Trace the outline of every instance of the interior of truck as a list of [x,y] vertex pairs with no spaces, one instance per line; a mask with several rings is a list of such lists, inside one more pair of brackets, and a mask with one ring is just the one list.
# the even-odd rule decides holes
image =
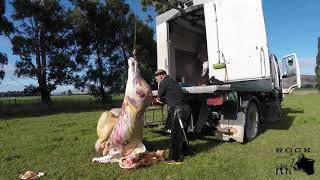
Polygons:
[[181,15],[169,21],[169,28],[170,50],[170,65],[173,69],[171,75],[179,82],[184,86],[191,86],[203,84],[208,79],[208,75],[209,71],[203,72],[203,63],[207,62],[206,33],[205,25],[204,10],[202,6],[189,12],[184,13]]

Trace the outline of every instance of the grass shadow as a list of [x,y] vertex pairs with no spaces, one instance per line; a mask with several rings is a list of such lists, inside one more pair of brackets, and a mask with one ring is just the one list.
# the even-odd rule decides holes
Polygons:
[[121,107],[122,101],[122,100],[113,101],[105,103],[106,104],[98,103],[80,102],[74,103],[65,103],[63,102],[50,104],[48,105],[44,104],[22,105],[11,107],[0,107],[0,118],[8,120],[16,118],[27,117],[38,117],[57,114],[64,113],[73,113],[88,112],[100,110],[108,110],[112,108],[119,107]]

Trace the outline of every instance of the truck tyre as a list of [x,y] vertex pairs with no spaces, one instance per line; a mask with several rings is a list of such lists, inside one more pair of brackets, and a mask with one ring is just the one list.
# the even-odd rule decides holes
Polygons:
[[267,108],[264,110],[263,115],[263,122],[270,123],[274,123],[278,122],[281,118],[281,105],[279,101],[274,101],[276,102],[269,103]]
[[245,119],[244,136],[246,142],[250,142],[251,141],[257,136],[259,128],[260,115],[259,110],[256,104],[252,102],[251,102],[248,107],[246,113]]

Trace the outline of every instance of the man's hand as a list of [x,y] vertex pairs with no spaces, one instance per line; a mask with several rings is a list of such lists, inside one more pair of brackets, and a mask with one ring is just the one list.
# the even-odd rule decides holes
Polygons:
[[152,104],[155,105],[159,104],[161,105],[164,103],[162,102],[161,101],[159,97],[157,97],[153,99]]

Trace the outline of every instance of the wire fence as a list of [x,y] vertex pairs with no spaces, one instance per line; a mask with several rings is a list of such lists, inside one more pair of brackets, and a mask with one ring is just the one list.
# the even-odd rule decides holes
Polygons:
[[[51,96],[51,100],[52,104],[64,103],[68,104],[77,103],[89,103],[96,104],[109,103],[113,101],[118,101],[123,100],[123,95],[122,94],[118,95],[107,96],[105,102],[102,102],[101,98],[96,97],[88,95],[84,95],[66,96]],[[7,98],[0,98],[0,106],[8,106],[31,105],[42,104],[41,99],[40,97],[36,96],[25,96],[27,97]]]
[[[103,110],[107,111],[115,107],[121,107],[122,101],[123,99],[119,96],[115,96],[111,97],[108,97],[107,102],[102,103],[101,99],[92,97],[72,97],[74,98],[66,97],[52,98],[52,104],[43,104],[39,98],[29,98],[31,99],[23,98],[10,98],[0,99],[0,117],[4,116],[7,117],[22,117],[52,114],[56,113],[67,112],[81,112],[95,110]],[[167,106],[149,106],[146,110],[144,114],[144,123],[145,127],[153,127],[161,125],[165,123],[167,116]]]
[[87,96],[82,97],[80,96],[76,97],[69,96],[71,97],[54,97],[51,99],[52,103],[48,104],[42,103],[40,97],[29,97],[7,98],[0,98],[0,116],[12,117],[24,115],[29,116],[51,114],[62,112],[80,112],[98,110],[107,110],[113,107],[120,107],[122,101],[119,99],[114,99],[110,97],[106,102],[102,102],[101,99]]
[[[0,98],[0,106],[13,106],[26,105],[30,105],[41,104],[42,103],[40,99],[29,99],[27,100],[19,99],[13,98],[15,99],[9,99],[1,100]],[[80,99],[71,99],[65,98],[67,99],[52,100],[53,105],[54,104],[61,103],[102,103],[100,99],[93,99],[91,98],[87,100]]]

